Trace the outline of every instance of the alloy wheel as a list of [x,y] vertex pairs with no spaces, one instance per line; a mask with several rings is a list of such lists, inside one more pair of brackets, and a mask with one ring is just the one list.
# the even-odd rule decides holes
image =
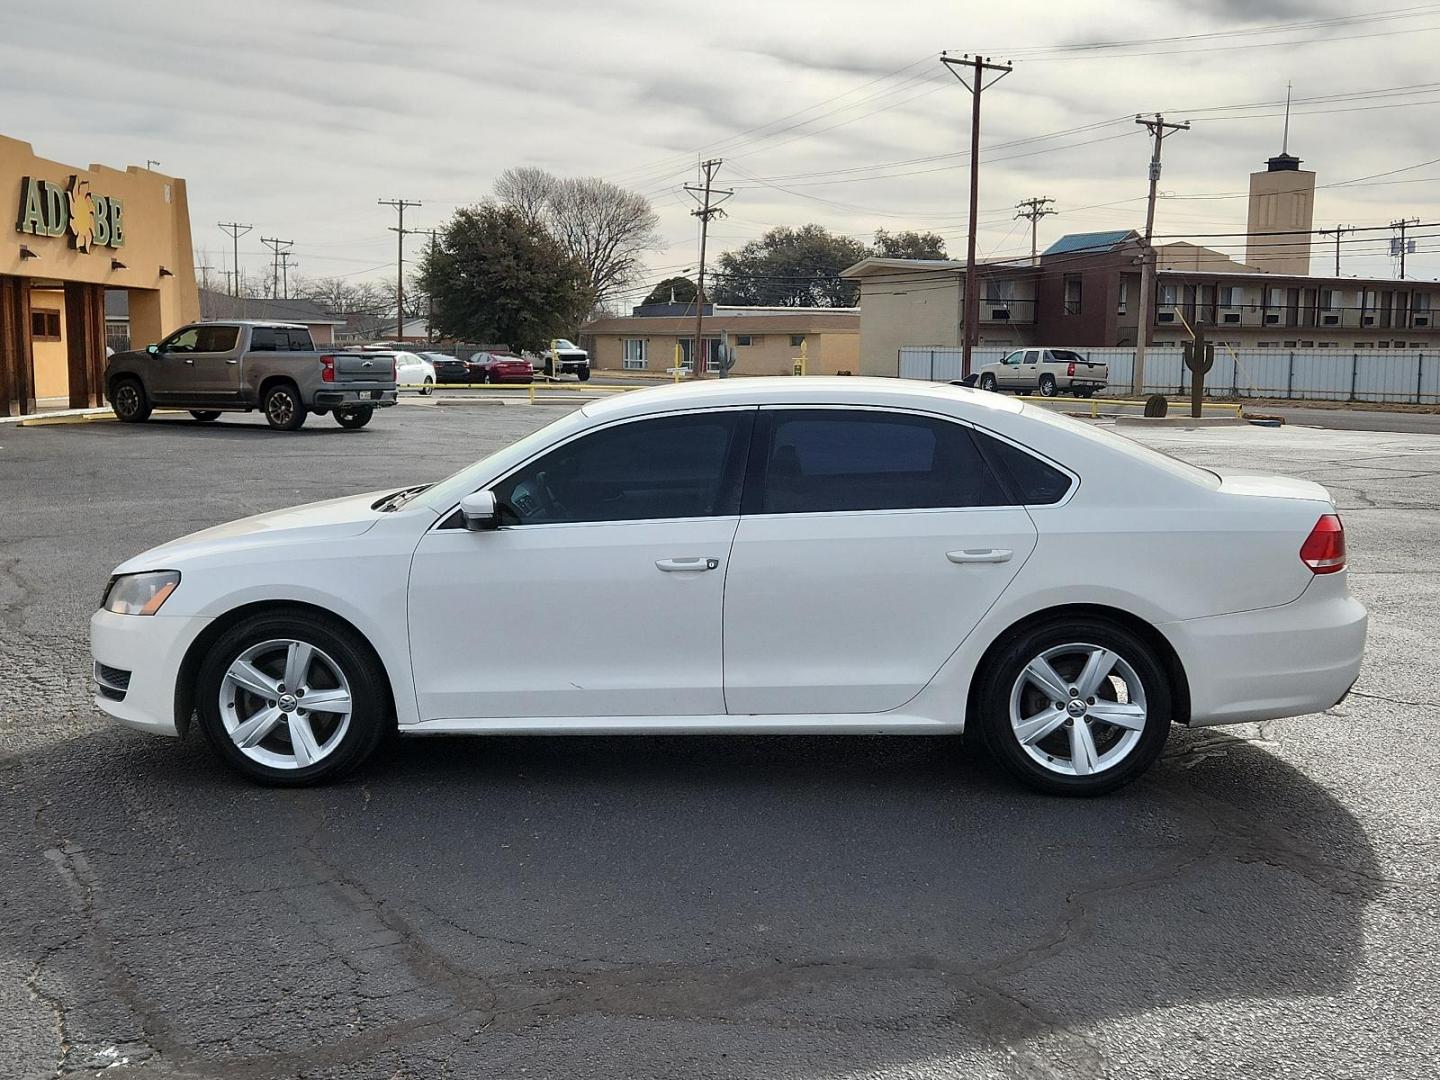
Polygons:
[[1128,757],[1140,742],[1148,720],[1145,689],[1133,666],[1116,651],[1093,643],[1069,643],[1046,649],[1028,662],[1016,679],[1009,698],[1009,716],[1012,733],[1023,752],[1044,769],[1063,776],[1089,776],[1109,770]]
[[290,638],[276,638],[248,647],[230,663],[220,683],[219,714],[227,734],[242,754],[259,764],[282,770],[306,769],[325,759],[340,746],[347,732],[354,704],[349,679],[331,656],[308,642]]
[[267,402],[267,415],[271,422],[279,427],[289,423],[293,420],[295,412],[295,404],[293,399],[287,391],[273,391]]

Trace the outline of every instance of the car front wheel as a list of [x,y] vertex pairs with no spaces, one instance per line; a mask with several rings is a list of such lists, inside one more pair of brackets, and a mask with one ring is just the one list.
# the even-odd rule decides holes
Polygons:
[[1125,628],[1101,619],[1076,619],[1039,625],[1010,640],[980,676],[977,719],[983,741],[997,761],[1020,781],[1044,793],[1068,795],[1099,795],[1129,783],[1149,768],[1159,756],[1169,733],[1174,707],[1170,679],[1151,645]]
[[254,780],[278,786],[297,786],[335,779],[362,763],[376,748],[392,720],[388,694],[378,662],[367,645],[342,623],[308,611],[254,615],[225,632],[206,655],[199,675],[197,699],[201,725],[211,746],[228,765]]
[[136,423],[146,421],[151,414],[152,406],[142,384],[135,377],[118,380],[111,391],[112,411],[121,422]]

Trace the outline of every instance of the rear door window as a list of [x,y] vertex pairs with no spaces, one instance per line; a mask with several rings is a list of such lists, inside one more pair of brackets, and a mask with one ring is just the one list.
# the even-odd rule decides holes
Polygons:
[[745,514],[781,514],[1005,506],[1010,500],[974,444],[967,427],[938,418],[865,409],[763,410],[752,458],[752,484],[746,487]]
[[290,351],[314,351],[314,345],[310,332],[303,328],[287,328],[286,333],[288,340],[288,347]]

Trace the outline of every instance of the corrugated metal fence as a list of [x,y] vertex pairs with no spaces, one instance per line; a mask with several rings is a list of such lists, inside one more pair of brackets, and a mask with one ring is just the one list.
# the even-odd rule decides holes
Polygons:
[[[1372,401],[1440,405],[1440,351],[1312,349],[1308,350],[1264,349],[1230,350],[1217,349],[1214,366],[1205,379],[1208,396]],[[960,379],[962,353],[960,348],[913,346],[900,349],[899,374],[904,378],[944,381]],[[1179,347],[1150,348],[1145,359],[1146,393],[1188,393],[1188,376]],[[1108,363],[1110,388],[1118,392],[1129,392],[1135,352],[1129,348],[1074,348],[1077,354]],[[976,348],[971,355],[974,367],[997,361],[1011,349]]]

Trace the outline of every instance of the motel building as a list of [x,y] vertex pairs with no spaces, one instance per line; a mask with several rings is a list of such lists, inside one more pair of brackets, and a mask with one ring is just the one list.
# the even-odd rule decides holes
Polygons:
[[0,417],[52,409],[93,407],[104,404],[107,294],[124,293],[131,340],[139,345],[160,341],[166,332],[199,316],[185,181],[131,165],[123,171],[98,165],[81,168],[37,157],[29,144],[0,135],[0,198],[9,208],[0,232]]

